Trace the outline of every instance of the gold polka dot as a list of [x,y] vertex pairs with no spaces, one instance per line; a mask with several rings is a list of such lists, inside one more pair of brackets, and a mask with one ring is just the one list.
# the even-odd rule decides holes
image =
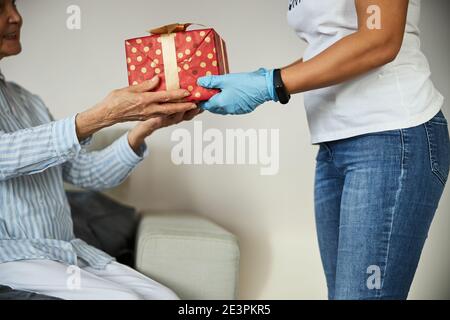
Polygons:
[[203,53],[199,50],[197,51],[196,52],[196,56],[200,57],[202,54]]
[[161,43],[162,42],[162,38],[160,37],[158,37],[157,40],[158,43]]
[[160,74],[161,72],[162,71],[158,68],[156,68],[155,71],[156,74]]
[[162,51],[159,49],[157,49],[156,52],[157,55],[161,55]]
[[141,56],[138,56],[137,59],[138,62],[141,62],[143,60]]
[[207,34],[203,31],[201,31],[200,34],[201,37],[203,37]]
[[193,86],[188,86],[188,90],[192,92],[194,90]]
[[211,38],[210,37],[206,37],[205,40],[208,44],[211,40]]
[[131,58],[128,58],[127,61],[129,63],[131,63]]
[[183,68],[185,69],[183,70],[188,70],[189,69],[189,65],[188,64],[184,64]]
[[141,70],[141,72],[145,74],[146,72],[147,74],[147,68],[143,67]]
[[151,67],[154,68],[156,67],[156,64],[153,62],[151,62]]
[[213,48],[213,52],[216,53],[216,48]]
[[217,61],[213,61],[212,64],[215,68],[217,65]]
[[134,71],[136,69],[135,65],[131,65],[130,68],[131,71]]
[[198,98],[202,97],[201,96],[201,95],[198,91],[196,94],[195,92],[195,97]]
[[186,55],[190,55],[191,53],[192,52],[188,49],[186,49],[185,52]]
[[178,72],[181,72],[182,69],[179,67],[177,68]]
[[131,49],[132,53],[136,53],[137,51],[138,50],[134,47]]
[[138,83],[139,82],[135,81],[131,84],[134,85],[138,85]]
[[211,59],[215,56],[211,53],[207,55],[208,59]]
[[131,45],[130,42],[126,41],[126,45],[129,46]]
[[206,76],[211,76],[212,74],[212,72],[208,71],[206,72]]
[[147,46],[145,47],[144,48],[144,52],[149,52],[150,48]]
[[159,60],[158,59],[154,59],[153,61],[155,64],[159,64]]
[[201,62],[200,65],[201,68],[205,68],[206,67],[206,63],[205,62]]
[[191,42],[192,40],[193,39],[189,36],[187,37],[186,38],[186,42]]
[[142,42],[142,40],[141,39],[137,39],[136,42],[137,44],[141,44]]
[[183,53],[179,52],[181,53],[178,53],[178,58],[181,58],[179,59],[183,58],[184,54],[183,56]]

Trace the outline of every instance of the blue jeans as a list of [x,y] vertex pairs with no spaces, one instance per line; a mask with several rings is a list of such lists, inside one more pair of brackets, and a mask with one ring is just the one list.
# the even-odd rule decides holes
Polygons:
[[322,143],[317,156],[315,195],[316,224],[321,255],[327,282],[329,299],[406,299],[417,267],[423,246],[449,174],[450,158],[450,145],[447,121],[440,111],[433,119],[422,125],[411,128],[363,135],[347,139]]

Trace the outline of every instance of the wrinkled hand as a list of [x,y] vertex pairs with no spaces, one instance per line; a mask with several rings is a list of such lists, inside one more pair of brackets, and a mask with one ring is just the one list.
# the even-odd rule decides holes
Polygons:
[[161,116],[149,119],[145,121],[139,123],[129,132],[128,136],[128,140],[131,147],[136,153],[139,148],[144,142],[145,138],[149,136],[154,132],[159,129],[170,126],[178,124],[184,121],[190,121],[198,115],[204,111],[198,108],[184,112],[181,112],[166,116]]
[[189,90],[177,89],[179,90],[152,92],[158,85],[160,80],[158,76],[141,84],[112,91],[105,99],[92,108],[80,113],[76,117],[76,129],[77,135],[80,141],[90,136],[100,130],[118,123],[133,121],[144,121],[154,117],[166,116],[198,108],[194,103],[184,101],[190,94]]
[[221,76],[208,76],[198,79],[198,84],[203,87],[211,89],[221,89],[221,93],[214,96],[208,101],[201,103],[200,107],[213,113],[225,115],[230,114],[246,114],[253,111],[262,104],[271,100],[278,101],[273,84],[273,70],[267,70],[262,68],[257,71],[250,73],[245,73],[229,74]]
[[181,89],[166,91],[152,92],[158,85],[160,81],[160,77],[156,77],[151,80],[146,81],[138,85],[128,87],[114,91],[108,95],[102,104],[107,112],[106,117],[115,123],[133,121],[144,121],[151,118],[161,116],[165,116],[194,109],[197,107],[194,103],[183,102],[183,99],[190,95],[189,91]]

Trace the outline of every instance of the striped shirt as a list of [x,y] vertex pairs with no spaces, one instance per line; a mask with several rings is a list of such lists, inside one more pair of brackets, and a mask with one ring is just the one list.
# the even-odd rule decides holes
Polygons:
[[48,259],[76,266],[78,257],[82,259],[95,269],[102,269],[115,258],[74,237],[70,208],[65,193],[63,181],[89,190],[101,190],[117,186],[124,180],[147,153],[145,144],[141,148],[141,157],[130,148],[126,134],[102,151],[88,152],[85,147],[91,139],[79,142],[76,133],[75,116],[55,121],[41,99],[14,83],[6,82],[0,70],[0,263],[11,261],[35,259]]

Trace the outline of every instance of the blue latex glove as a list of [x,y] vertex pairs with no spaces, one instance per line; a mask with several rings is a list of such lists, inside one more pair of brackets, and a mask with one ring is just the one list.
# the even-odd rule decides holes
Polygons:
[[229,74],[221,76],[207,76],[198,79],[198,85],[211,89],[221,89],[221,93],[214,96],[208,101],[200,103],[200,107],[213,113],[225,115],[230,114],[245,114],[254,111],[259,105],[272,100],[277,102],[278,98],[274,89],[273,80],[274,70],[269,70],[262,68],[257,71],[250,73],[243,73]]

